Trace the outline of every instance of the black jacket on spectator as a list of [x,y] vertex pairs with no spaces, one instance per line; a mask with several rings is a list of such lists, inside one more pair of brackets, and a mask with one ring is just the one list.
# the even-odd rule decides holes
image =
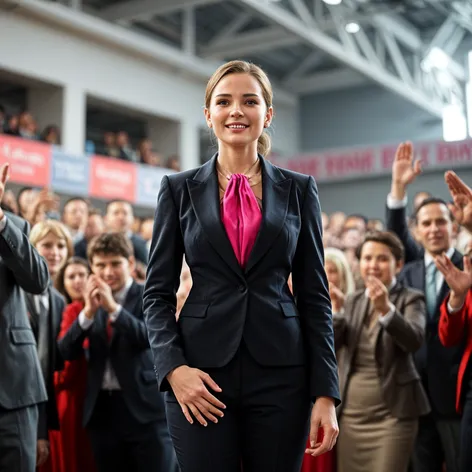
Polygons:
[[394,232],[399,237],[403,244],[405,249],[405,264],[414,261],[424,258],[424,249],[412,236],[407,223],[406,208],[391,209],[387,207],[386,214],[386,225],[388,230]]
[[[434,317],[427,319],[427,328],[426,341],[415,354],[415,363],[430,397],[433,410],[443,416],[456,417],[455,405],[457,378],[459,366],[465,347],[465,336],[463,345],[447,348],[442,345],[439,338],[438,329],[440,314],[440,306],[449,292],[449,287],[444,281],[437,299],[437,306]],[[398,279],[408,286],[425,292],[425,263],[423,258],[406,265],[400,275]],[[462,269],[463,261],[461,253],[455,251],[451,259],[454,265]]]
[[[65,303],[64,297],[53,287],[48,288],[49,307],[47,331],[47,341],[48,359],[47,372],[43,372],[48,398],[47,403],[40,405],[39,410],[38,439],[48,439],[48,430],[59,430],[59,422],[54,383],[54,372],[63,369],[64,363],[57,346],[57,339],[59,334]],[[34,295],[26,293],[26,303],[29,315],[31,325],[38,347],[40,342],[39,335],[40,324],[39,320],[41,315],[37,310],[35,302]]]

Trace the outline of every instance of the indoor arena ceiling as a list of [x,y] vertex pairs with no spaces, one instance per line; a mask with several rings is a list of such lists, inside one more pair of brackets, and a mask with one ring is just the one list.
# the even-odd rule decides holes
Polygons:
[[371,83],[381,85],[440,117],[444,105],[464,102],[463,91],[468,75],[466,71],[466,55],[472,48],[472,0],[123,0],[60,0],[59,3],[102,19],[175,48],[199,61],[213,63],[238,58],[252,61],[262,66],[282,90],[298,94],[313,93]]

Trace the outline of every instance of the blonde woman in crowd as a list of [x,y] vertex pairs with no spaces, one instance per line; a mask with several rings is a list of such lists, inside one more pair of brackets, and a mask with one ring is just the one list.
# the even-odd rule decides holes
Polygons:
[[340,435],[337,448],[337,460],[338,472],[407,472],[417,432],[419,416],[426,414],[431,410],[414,364],[413,354],[421,345],[425,336],[426,312],[423,294],[397,283],[396,276],[403,266],[404,249],[399,239],[391,232],[376,232],[368,235],[358,250],[360,272],[366,288],[356,292],[345,301],[343,310],[333,316],[335,329],[336,346],[344,346],[340,379],[342,403],[338,410],[340,425]]
[[[51,451],[51,459],[47,460],[49,456],[49,432],[59,430],[59,423],[54,382],[54,373],[64,366],[58,351],[56,342],[60,329],[65,302],[63,297],[53,286],[49,286],[47,290],[41,295],[26,294],[26,302],[32,329],[36,339],[39,358],[48,394],[48,402],[39,406],[38,449],[38,465],[42,466],[39,472],[56,472],[61,470],[61,464],[55,460],[61,456],[55,451]],[[68,230],[62,223],[54,220],[46,220],[35,225],[32,229],[30,235],[30,241],[37,251],[46,260],[52,283],[56,280],[58,274],[67,261],[73,254],[73,246],[72,239]]]
[[[333,308],[333,312],[339,312],[344,305],[345,298],[355,292],[355,284],[353,275],[350,268],[349,263],[344,253],[339,249],[330,247],[325,250],[325,269],[329,285],[330,296]],[[316,457],[306,454],[303,461],[301,472],[335,472],[336,468],[335,463],[335,451],[334,449]],[[342,371],[342,366],[339,361],[343,350],[339,350],[337,354],[339,370]],[[320,434],[317,441],[322,441],[322,434]]]

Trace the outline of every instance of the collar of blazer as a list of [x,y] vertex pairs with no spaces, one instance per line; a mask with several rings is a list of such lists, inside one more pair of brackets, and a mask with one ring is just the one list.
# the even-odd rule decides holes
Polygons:
[[245,269],[241,268],[237,260],[221,220],[221,211],[219,197],[218,179],[216,169],[217,153],[212,159],[199,168],[193,179],[187,179],[187,187],[195,214],[210,243],[232,270],[242,279],[255,266],[268,250],[284,224],[287,212],[292,183],[292,179],[286,177],[281,170],[267,161],[260,155],[262,179],[262,224]]

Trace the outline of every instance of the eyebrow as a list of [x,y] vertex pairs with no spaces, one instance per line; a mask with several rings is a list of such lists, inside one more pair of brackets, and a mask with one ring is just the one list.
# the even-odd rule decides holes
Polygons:
[[[242,95],[244,96],[242,97],[259,97],[259,95],[255,93],[247,93]],[[224,94],[219,94],[215,97],[230,97],[233,95],[226,93],[222,93]]]

